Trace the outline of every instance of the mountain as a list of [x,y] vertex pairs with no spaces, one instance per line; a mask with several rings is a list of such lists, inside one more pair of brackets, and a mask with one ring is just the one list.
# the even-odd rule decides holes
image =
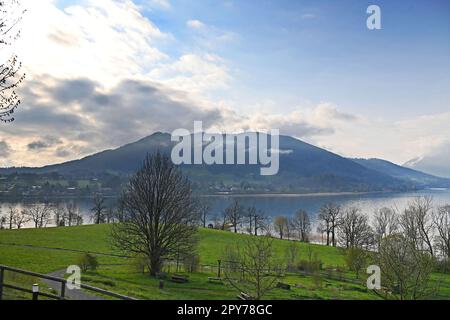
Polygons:
[[[278,174],[274,176],[260,176],[260,165],[181,165],[182,170],[192,181],[195,188],[208,192],[228,191],[237,192],[344,192],[367,191],[408,190],[424,187],[424,181],[428,181],[425,185],[431,185],[436,182],[435,177],[413,172],[404,172],[401,168],[370,164],[363,161],[348,159],[288,136],[280,136],[280,169]],[[147,153],[152,153],[158,150],[169,155],[174,145],[169,134],[165,133],[157,133],[113,150],[108,150],[91,155],[82,159],[38,168],[14,168],[0,169],[0,174],[15,173],[30,173],[34,174],[53,173],[78,177],[94,176],[106,172],[121,175],[128,175],[134,172],[141,164]]]
[[418,170],[442,177],[450,178],[450,144],[445,145],[439,150],[433,154],[431,154],[421,157],[413,159],[405,163],[403,166],[413,169]]
[[450,188],[450,179],[443,178],[432,175],[425,173],[402,166],[400,166],[388,161],[380,159],[351,159],[355,162],[369,169],[377,171],[381,173],[386,174],[398,179],[414,184],[423,188]]

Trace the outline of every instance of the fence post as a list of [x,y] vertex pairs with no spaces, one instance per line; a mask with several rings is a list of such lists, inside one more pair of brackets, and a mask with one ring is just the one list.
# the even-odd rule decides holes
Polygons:
[[2,300],[3,292],[4,275],[4,268],[0,266],[0,300]]
[[67,282],[63,281],[62,280],[61,285],[60,297],[63,299],[65,298],[65,295],[66,283]]
[[32,300],[38,300],[39,292],[39,286],[38,284],[34,284],[32,287]]
[[218,278],[221,278],[221,260],[218,260]]

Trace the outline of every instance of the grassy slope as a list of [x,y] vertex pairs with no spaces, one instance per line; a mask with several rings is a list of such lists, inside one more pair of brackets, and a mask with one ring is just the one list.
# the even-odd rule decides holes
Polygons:
[[[66,228],[28,229],[11,231],[7,230],[0,231],[0,264],[12,266],[43,273],[64,269],[69,265],[76,263],[81,251],[117,255],[121,254],[112,248],[109,242],[110,225],[97,225]],[[191,274],[189,284],[177,284],[166,282],[163,290],[158,289],[158,281],[134,270],[130,263],[129,259],[105,255],[97,255],[101,265],[97,272],[85,274],[83,280],[95,286],[102,287],[112,291],[147,299],[233,299],[236,295],[236,291],[227,285],[213,284],[207,281],[208,276],[215,276],[204,267],[203,272]],[[317,287],[317,279],[297,275],[289,274],[282,281],[297,286],[289,291],[277,289],[270,293],[266,298],[283,299],[298,299],[302,298],[317,299],[372,299],[376,297],[363,286],[333,280],[321,279],[321,285]],[[247,235],[238,235],[221,231],[201,229],[199,233],[200,240],[198,249],[201,259],[201,264],[215,266],[227,245],[238,242]],[[299,254],[301,259],[306,259],[310,247],[316,253],[326,266],[344,266],[343,256],[338,249],[317,245],[299,244]],[[281,257],[285,253],[290,242],[286,241],[275,240],[274,245],[276,251]],[[450,295],[450,280],[447,276],[443,289],[444,293]]]

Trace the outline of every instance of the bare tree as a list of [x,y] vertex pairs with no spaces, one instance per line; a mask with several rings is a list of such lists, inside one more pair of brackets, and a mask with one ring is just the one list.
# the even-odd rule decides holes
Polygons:
[[297,234],[298,239],[303,242],[309,242],[309,239],[311,231],[311,224],[310,219],[308,214],[305,210],[301,209],[296,212],[294,216],[291,220],[292,228]]
[[19,210],[11,205],[10,205],[8,209],[7,218],[7,222],[10,230],[13,229],[14,224],[14,220],[15,216],[19,214]]
[[56,203],[52,208],[54,220],[55,225],[58,227],[62,227],[66,225],[66,218],[67,220],[65,208],[63,207],[61,203]]
[[257,210],[256,207],[252,206],[252,207],[247,208],[247,216],[249,227],[249,233],[258,236],[258,232],[261,230],[265,230],[267,227],[267,217],[263,211],[261,210]]
[[341,221],[339,227],[339,238],[341,245],[347,248],[368,248],[373,242],[373,232],[371,226],[370,228],[368,217],[360,212],[360,209],[356,207],[347,208],[342,216]]
[[155,275],[161,270],[164,258],[169,258],[181,252],[188,254],[194,252],[198,218],[198,211],[192,198],[192,191],[190,182],[182,175],[180,169],[174,166],[170,159],[159,152],[151,156],[147,155],[142,167],[130,180],[121,197],[124,208],[124,222],[113,224],[112,239],[114,245],[125,252],[146,257],[149,270],[151,275]]
[[234,199],[231,205],[225,209],[225,215],[227,216],[227,220],[230,222],[233,227],[235,233],[237,233],[238,227],[242,224],[244,215],[244,211],[238,200]]
[[[25,76],[20,74],[21,64],[18,60],[17,56],[13,54],[5,61],[0,61],[0,121],[5,122],[15,121],[12,115],[21,102],[15,90],[23,81]],[[20,33],[18,30],[18,26],[25,11],[21,9],[18,1],[14,0],[0,0],[0,47],[3,52],[3,47],[10,45],[13,41],[17,39]]]
[[273,226],[275,230],[275,232],[279,235],[280,239],[283,239],[284,237],[288,232],[288,219],[284,216],[276,216],[273,221]]
[[433,297],[437,289],[431,280],[431,276],[434,266],[434,260],[429,253],[423,251],[416,248],[416,244],[409,238],[400,234],[395,234],[382,240],[380,248],[377,257],[377,263],[381,271],[382,286],[385,288],[380,291],[375,291],[384,298],[388,299],[411,300],[415,300]]
[[43,203],[39,204],[36,204],[24,209],[25,214],[33,221],[35,228],[41,228],[46,227],[46,226],[49,222],[51,219],[51,208],[49,204],[47,203]]
[[5,229],[6,219],[6,217],[2,215],[0,217],[0,230],[1,230]]
[[91,208],[92,216],[92,222],[93,220],[95,224],[100,224],[105,222],[105,211],[107,208],[105,204],[105,199],[102,194],[98,193],[97,192],[94,196],[93,201],[93,207]]
[[206,228],[208,221],[211,208],[210,207],[209,203],[207,201],[203,201],[199,203],[198,208],[199,212],[200,222],[204,229],[205,228]]
[[436,246],[441,253],[444,258],[450,259],[450,205],[446,205],[441,207],[435,212],[433,216],[433,220],[435,227],[437,231],[436,240]]
[[283,272],[283,268],[275,257],[273,247],[273,240],[265,236],[250,236],[232,247],[228,247],[224,259],[224,275],[226,280],[235,288],[240,292],[244,292],[254,299],[259,300],[263,298],[267,293],[274,289]]
[[13,219],[13,223],[17,229],[20,229],[27,223],[31,220],[28,214],[25,210],[21,210],[20,212],[17,211],[15,215],[14,213]]
[[433,227],[434,227],[432,219],[432,197],[425,196],[427,197],[417,197],[411,202],[400,218],[400,224],[406,236],[415,244],[416,248],[428,250],[431,255],[434,254],[432,242]]
[[399,219],[397,215],[395,209],[385,207],[380,209],[375,212],[373,222],[374,232],[374,236],[376,243],[377,247],[379,247],[381,243],[382,239],[392,235],[397,232],[398,232],[399,228]]
[[79,209],[77,205],[73,202],[67,202],[65,208],[65,220],[68,226],[78,225],[79,216]]
[[322,229],[326,234],[326,240],[327,245],[336,246],[336,238],[337,228],[339,227],[340,221],[341,207],[338,205],[332,203],[328,203],[321,207],[318,217],[319,222],[322,227]]

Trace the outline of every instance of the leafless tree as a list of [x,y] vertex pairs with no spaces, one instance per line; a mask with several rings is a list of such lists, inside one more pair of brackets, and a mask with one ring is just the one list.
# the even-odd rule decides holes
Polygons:
[[345,210],[342,216],[341,221],[339,227],[339,238],[341,245],[347,248],[367,248],[371,246],[373,242],[373,232],[371,226],[370,228],[368,217],[360,212],[360,209],[356,207],[350,207]]
[[20,229],[27,223],[31,220],[27,213],[27,211],[23,210],[20,211],[13,215],[13,223],[17,229]]
[[374,236],[376,243],[377,247],[379,247],[381,243],[382,239],[394,234],[399,231],[399,219],[397,214],[395,210],[391,208],[384,207],[376,211],[373,218]]
[[66,213],[65,209],[61,203],[57,203],[52,207],[53,215],[54,222],[57,227],[62,227],[66,225]]
[[257,210],[256,207],[252,206],[248,208],[247,207],[246,214],[248,222],[249,233],[258,236],[258,232],[262,230],[266,230],[268,224],[267,220],[267,216],[265,214],[262,210]]
[[14,223],[14,219],[16,215],[20,214],[19,210],[11,205],[10,205],[8,209],[7,218],[8,225],[10,230],[13,229]]
[[273,221],[273,226],[275,230],[275,232],[279,235],[280,239],[283,239],[288,232],[288,218],[284,216],[276,216]]
[[33,221],[35,228],[41,228],[46,227],[46,226],[49,222],[51,219],[51,208],[49,204],[47,203],[42,203],[38,204],[35,204],[25,209],[24,210],[24,211],[29,218]]
[[305,210],[301,209],[295,213],[295,214],[291,221],[293,231],[298,234],[297,235],[298,239],[303,242],[309,242],[310,232],[311,234],[311,224],[310,219],[308,214]]
[[[18,60],[17,56],[13,54],[5,61],[0,61],[0,121],[5,122],[9,122],[14,121],[13,114],[15,110],[20,104],[20,100],[15,90],[23,81],[25,76],[20,73],[21,64]],[[18,30],[18,26],[26,10],[21,9],[19,2],[15,0],[0,0],[0,50],[4,51],[3,47],[11,45],[13,41],[17,39],[20,33]]]
[[274,289],[282,274],[284,269],[274,255],[273,244],[273,239],[265,236],[249,236],[234,246],[227,248],[224,259],[224,277],[230,284],[240,292],[244,292],[254,299],[259,300],[263,298],[267,293]]
[[98,193],[97,192],[94,196],[93,201],[93,207],[91,208],[92,216],[92,222],[93,220],[95,224],[100,224],[105,222],[105,211],[107,208],[105,204],[105,199],[102,194]]
[[183,176],[179,168],[175,167],[168,157],[159,153],[152,155],[147,155],[142,167],[130,180],[121,197],[124,208],[124,222],[114,224],[112,230],[112,241],[115,246],[127,253],[146,257],[150,274],[155,275],[161,270],[164,260],[180,253],[190,254],[194,252],[198,219],[198,211],[192,197],[191,183]]
[[198,204],[198,208],[199,212],[200,222],[204,229],[205,228],[206,228],[208,222],[210,211],[211,209],[209,204],[207,201],[203,200]]
[[400,217],[400,224],[405,235],[410,238],[411,242],[415,244],[417,249],[427,249],[432,256],[434,254],[432,241],[433,227],[434,227],[432,219],[432,197],[424,196],[426,197],[418,197],[409,203],[408,207]]
[[318,219],[323,229],[326,234],[326,241],[327,245],[336,246],[336,237],[337,229],[340,223],[341,207],[338,205],[332,203],[328,203],[321,207],[320,212],[318,216]]
[[436,246],[441,253],[444,258],[450,259],[450,205],[446,205],[441,207],[435,212],[433,216],[433,220],[435,227],[437,231],[436,240]]
[[244,211],[238,200],[234,199],[231,205],[225,209],[225,215],[227,216],[227,220],[231,224],[233,228],[235,233],[237,233],[238,229],[238,227],[242,224],[244,216]]
[[6,219],[6,217],[2,215],[0,218],[0,230],[1,230],[5,229]]
[[78,206],[73,202],[67,202],[65,208],[65,220],[68,226],[78,225],[80,215]]

